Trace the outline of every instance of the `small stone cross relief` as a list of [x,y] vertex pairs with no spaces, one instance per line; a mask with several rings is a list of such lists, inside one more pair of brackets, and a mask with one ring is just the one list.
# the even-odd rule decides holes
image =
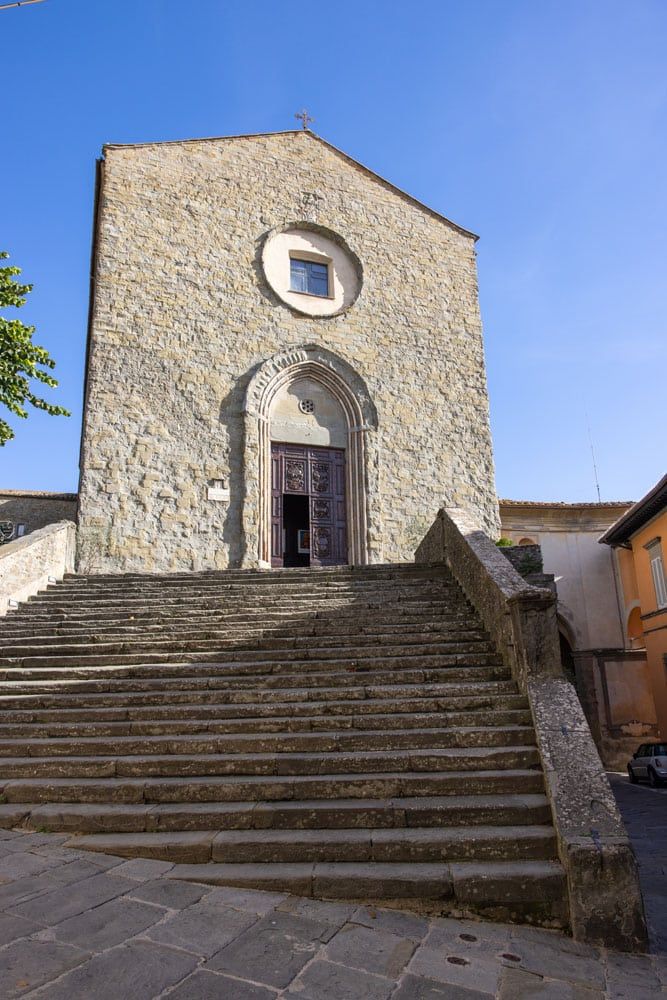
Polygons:
[[312,192],[303,192],[301,198],[302,206],[305,217],[312,221],[316,216],[321,207],[323,207],[324,198],[318,191]]

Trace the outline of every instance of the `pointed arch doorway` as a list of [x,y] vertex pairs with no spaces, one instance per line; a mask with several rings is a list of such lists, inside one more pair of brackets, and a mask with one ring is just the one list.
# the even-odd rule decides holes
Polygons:
[[[380,547],[373,545],[372,528],[378,497],[377,469],[376,412],[362,378],[341,358],[314,344],[276,355],[262,364],[251,380],[246,394],[244,468],[245,490],[243,520],[246,548],[243,565],[276,566],[288,564],[335,565],[343,563],[364,564],[381,560]],[[308,552],[293,552],[295,531],[308,532]],[[307,501],[287,500],[288,519],[285,523],[285,497],[307,497]],[[292,556],[308,556],[307,562],[292,562]],[[303,535],[301,549],[307,549]],[[287,488],[289,475],[293,488]]]

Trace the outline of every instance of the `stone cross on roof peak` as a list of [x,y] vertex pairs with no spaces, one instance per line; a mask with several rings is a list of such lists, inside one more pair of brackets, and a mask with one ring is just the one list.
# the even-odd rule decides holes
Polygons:
[[295,118],[302,122],[302,128],[305,130],[309,129],[310,124],[316,120],[310,116],[306,108],[295,114]]

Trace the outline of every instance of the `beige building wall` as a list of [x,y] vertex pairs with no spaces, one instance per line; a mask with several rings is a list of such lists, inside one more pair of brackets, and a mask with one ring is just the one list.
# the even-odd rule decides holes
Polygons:
[[[257,494],[265,435],[259,425],[268,418],[248,399],[276,356],[303,358],[303,366],[331,372],[351,388],[356,413],[370,415],[360,427],[347,422],[348,443],[355,433],[354,482],[365,495],[355,496],[358,558],[374,561],[408,560],[442,504],[464,508],[495,538],[498,522],[473,235],[415,201],[311,133],[291,132],[247,137],[105,148],[100,181],[80,493],[79,567],[84,571],[187,570],[258,564],[263,502]],[[305,314],[285,292],[277,293],[279,234],[287,233],[284,254],[310,230],[341,248],[350,268],[339,267],[341,282],[327,316]],[[294,394],[285,394],[269,415],[274,439],[282,437],[278,422],[294,420]],[[313,239],[314,252],[323,253],[329,244]]]
[[6,490],[0,492],[0,522],[10,522],[13,526],[13,537],[17,538],[59,521],[76,521],[77,513],[77,495],[70,493],[56,493],[44,491],[30,491]]
[[501,500],[499,504],[501,517],[501,533],[517,544],[529,540],[541,545],[545,573],[553,574],[557,582],[559,615],[569,631],[568,637],[575,649],[607,648],[624,648],[624,634],[614,562],[611,552],[599,543],[600,535],[629,507],[631,503],[586,504],[536,503]]

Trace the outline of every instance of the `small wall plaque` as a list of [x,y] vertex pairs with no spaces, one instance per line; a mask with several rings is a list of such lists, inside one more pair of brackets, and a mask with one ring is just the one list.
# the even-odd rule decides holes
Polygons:
[[209,500],[221,502],[228,502],[230,499],[230,491],[225,480],[210,480],[207,492],[207,496]]

